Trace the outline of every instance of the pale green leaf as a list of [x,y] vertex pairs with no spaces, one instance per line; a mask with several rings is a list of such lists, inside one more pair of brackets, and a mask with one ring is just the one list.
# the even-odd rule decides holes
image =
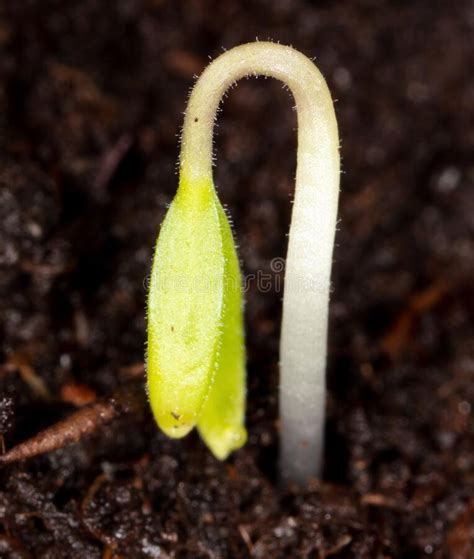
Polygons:
[[148,388],[151,406],[158,425],[169,436],[176,438],[184,436],[197,424],[203,438],[215,455],[222,459],[245,442],[244,416],[245,396],[245,375],[243,342],[240,274],[231,231],[225,214],[217,198],[211,180],[198,184],[182,183],[162,225],[155,252],[148,303],[148,358],[147,362]]

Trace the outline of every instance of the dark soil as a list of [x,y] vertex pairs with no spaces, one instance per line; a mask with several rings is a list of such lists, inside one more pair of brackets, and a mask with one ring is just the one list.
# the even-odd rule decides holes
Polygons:
[[[474,557],[474,14],[472,0],[314,2],[299,0],[217,1],[136,0],[12,0],[0,6],[0,433],[8,450],[87,406],[100,406],[130,395],[134,407],[121,406],[111,421],[80,432],[79,442],[0,468],[0,557],[53,559],[184,558],[433,558],[470,559]],[[246,305],[249,386],[248,413],[249,443],[224,464],[214,460],[195,434],[177,443],[159,434],[148,410],[143,385],[146,286],[154,242],[168,203],[176,190],[177,137],[189,88],[211,55],[258,36],[292,44],[317,61],[337,101],[344,167],[331,306],[327,440],[324,479],[304,489],[280,490],[276,484],[278,349],[281,292],[261,293],[252,282]],[[271,258],[284,256],[295,167],[295,118],[290,97],[276,81],[245,81],[229,94],[218,124],[216,181],[233,217],[245,274],[271,271]]]

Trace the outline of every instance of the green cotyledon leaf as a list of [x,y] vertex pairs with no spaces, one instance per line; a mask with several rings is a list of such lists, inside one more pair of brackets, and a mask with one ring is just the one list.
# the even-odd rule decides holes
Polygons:
[[221,343],[216,362],[216,375],[199,420],[198,427],[201,436],[217,458],[225,459],[231,451],[241,447],[245,443],[247,435],[244,426],[245,392],[245,355],[242,318],[241,285],[239,265],[235,249],[231,230],[224,211],[219,203],[218,211],[222,234],[223,248],[226,260],[225,265],[225,273]]
[[231,451],[243,445],[246,439],[246,432],[244,427],[245,377],[240,273],[231,230],[224,211],[219,202],[211,179],[193,185],[182,178],[177,194],[170,207],[161,228],[155,251],[148,301],[148,338],[147,383],[151,407],[159,427],[170,437],[179,438],[184,436],[197,425],[202,438],[217,458],[225,459]]

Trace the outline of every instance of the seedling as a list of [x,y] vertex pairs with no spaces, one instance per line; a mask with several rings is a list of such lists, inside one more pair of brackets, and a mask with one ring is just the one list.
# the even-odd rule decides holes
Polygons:
[[171,437],[182,438],[195,426],[215,456],[222,459],[244,444],[245,375],[240,272],[230,226],[216,194],[212,176],[212,138],[214,121],[222,96],[234,82],[245,76],[262,75],[277,78],[286,84],[294,96],[298,123],[298,142],[296,184],[286,263],[280,354],[281,473],[283,480],[301,483],[320,473],[325,410],[325,377],[329,288],[339,189],[338,133],[332,100],[324,79],[311,60],[292,48],[267,42],[258,42],[237,47],[223,54],[207,67],[193,89],[185,116],[181,151],[179,188],[162,225],[154,257],[148,304],[148,389],[152,410],[160,428]]

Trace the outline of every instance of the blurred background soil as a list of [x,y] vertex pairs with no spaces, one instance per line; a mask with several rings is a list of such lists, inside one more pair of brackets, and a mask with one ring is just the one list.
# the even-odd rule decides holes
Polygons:
[[[7,450],[87,406],[127,397],[134,403],[75,444],[0,468],[0,557],[54,559],[187,558],[434,558],[467,559],[474,557],[474,180],[474,5],[471,0],[427,1],[183,0],[20,0],[0,3],[0,440]],[[224,463],[216,462],[195,435],[176,443],[160,435],[149,413],[143,388],[146,287],[154,242],[168,204],[177,187],[178,134],[192,78],[223,50],[258,37],[291,44],[315,60],[333,92],[340,129],[343,167],[339,228],[335,248],[329,345],[327,442],[324,479],[302,490],[280,490],[276,484],[278,355],[281,292],[260,293],[254,281],[247,294],[248,400],[249,444]],[[295,168],[296,123],[290,96],[276,81],[254,79],[241,82],[228,96],[218,120],[216,182],[234,220],[244,273],[271,272],[271,259],[285,255]]]

